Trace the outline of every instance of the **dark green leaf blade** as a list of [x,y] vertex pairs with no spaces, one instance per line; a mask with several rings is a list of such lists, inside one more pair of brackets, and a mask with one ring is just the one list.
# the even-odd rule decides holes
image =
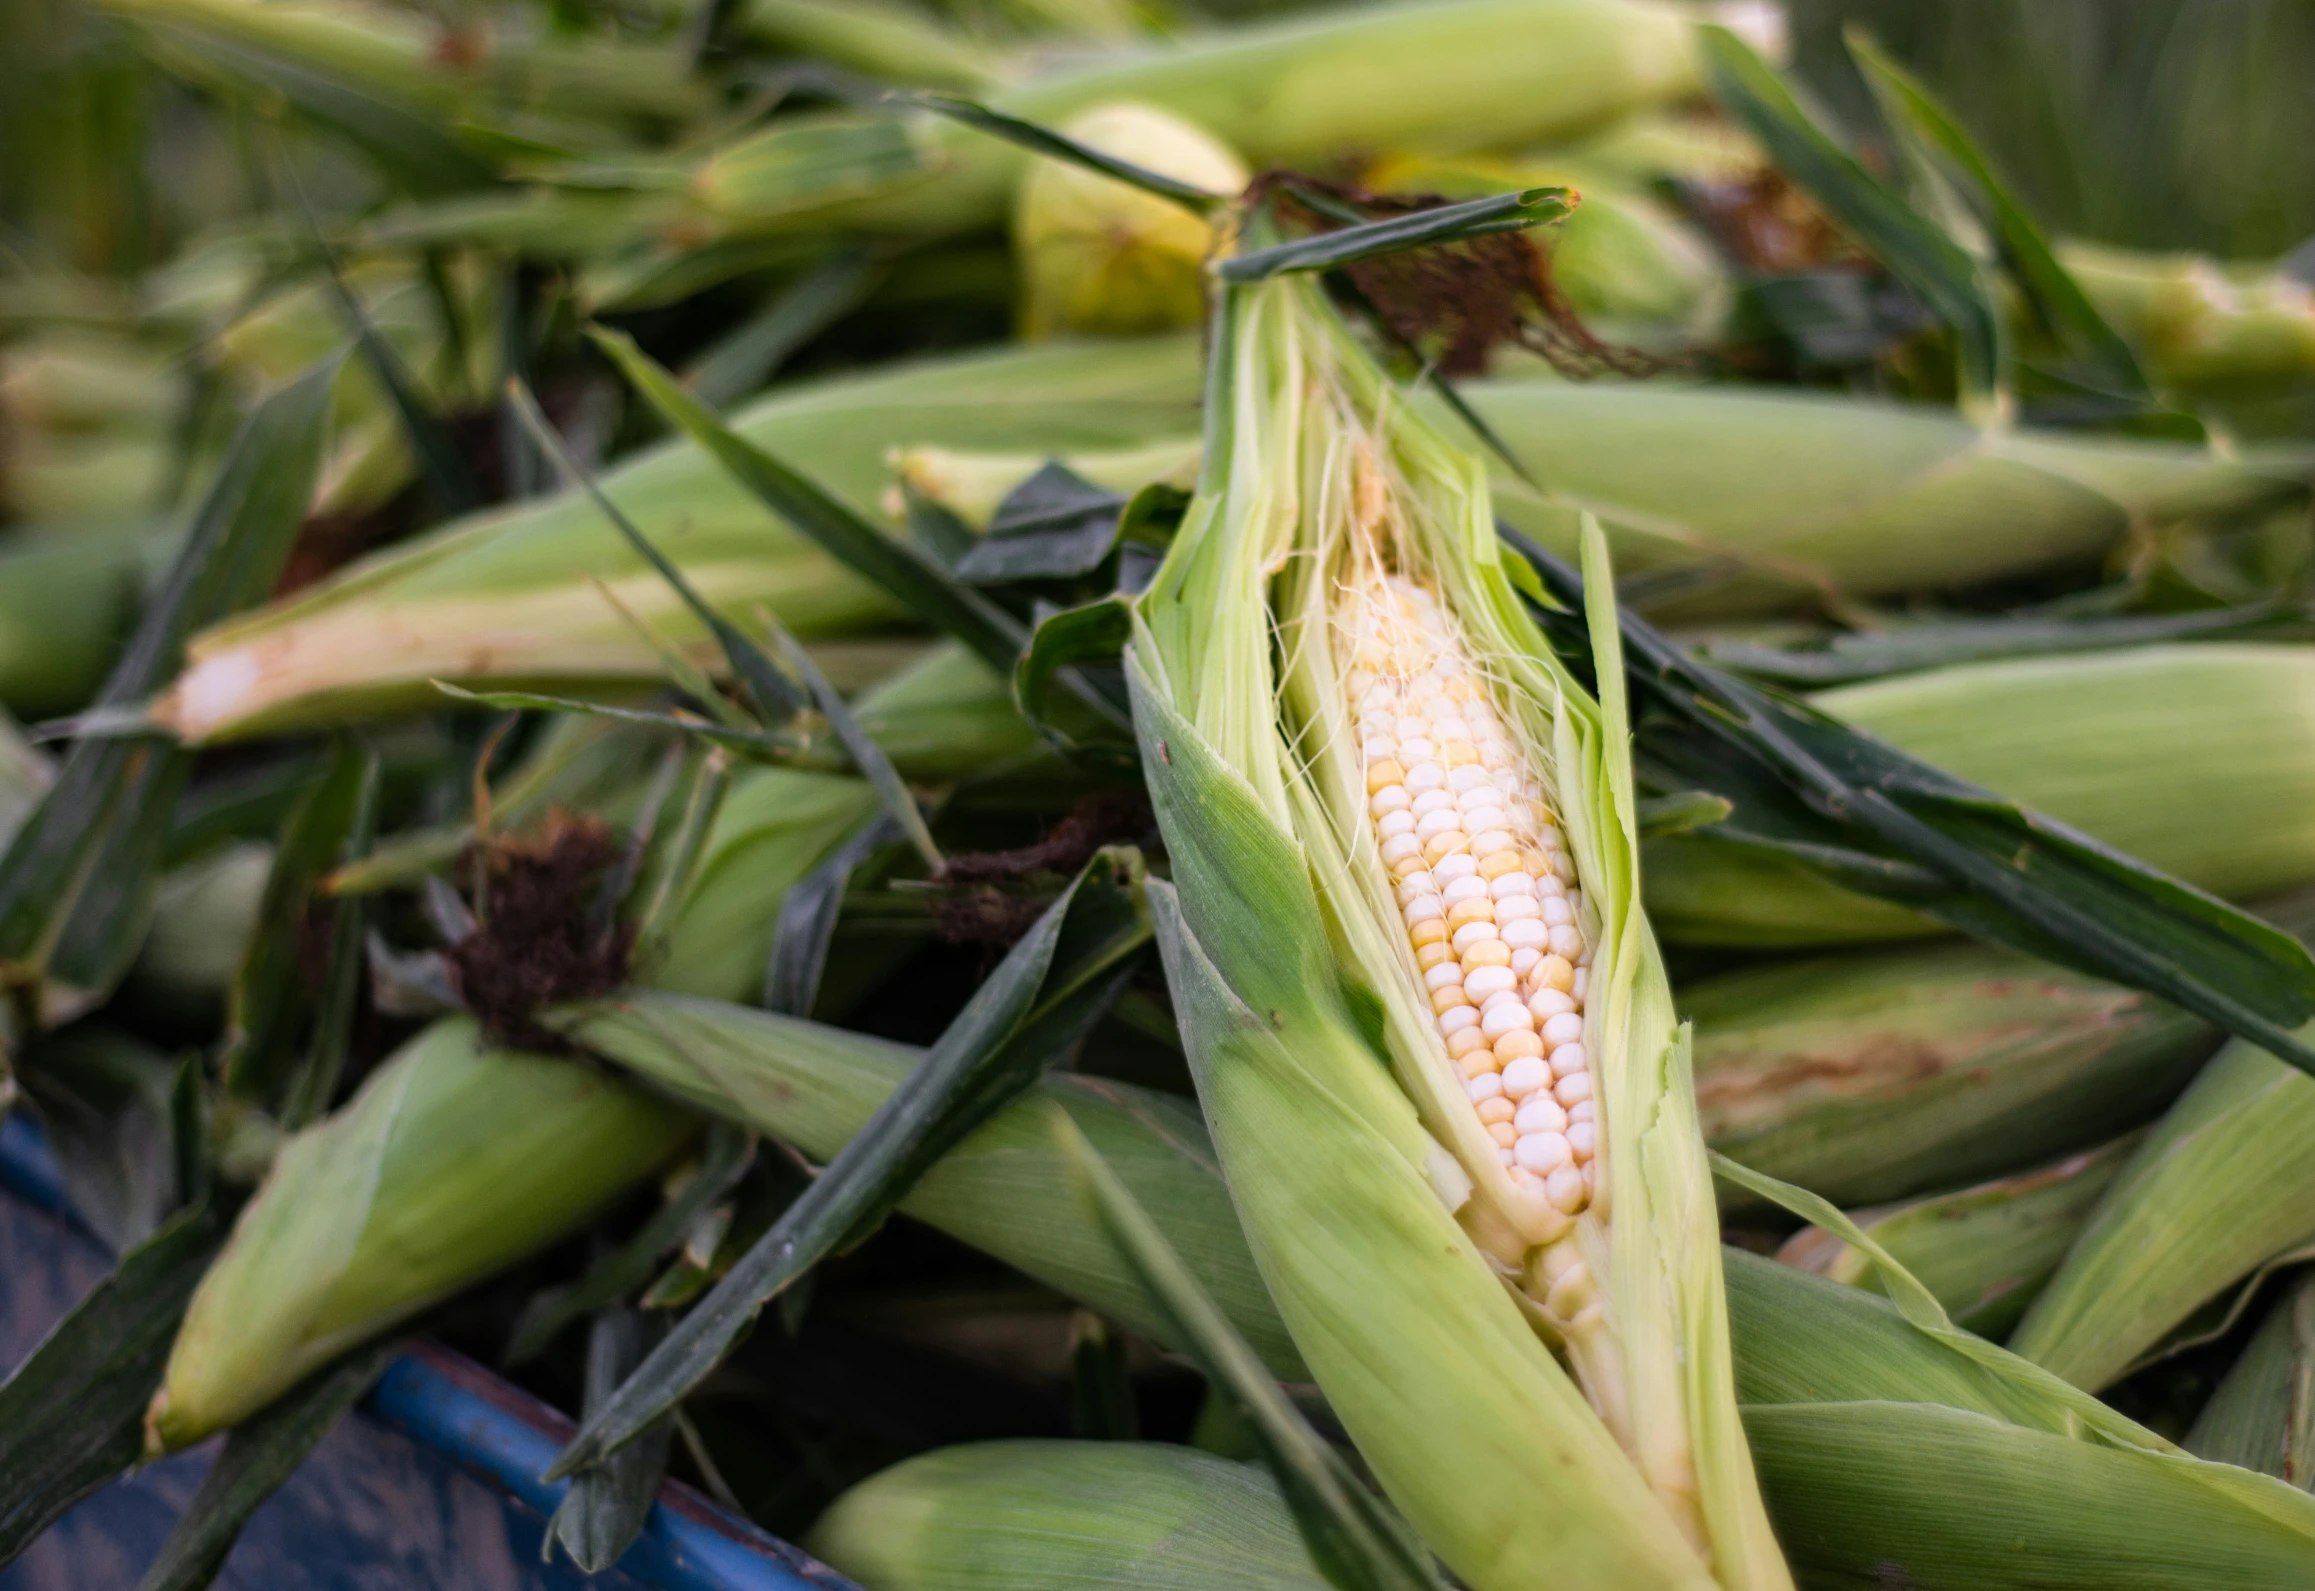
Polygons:
[[715,637],[737,677],[755,695],[758,711],[773,728],[791,717],[803,704],[790,683],[784,679],[754,642],[704,600],[681,572],[601,489],[593,477],[570,453],[520,377],[511,378],[507,389],[511,405],[525,429],[571,485],[581,488],[635,549],[671,587]]
[[[42,976],[84,898],[91,902],[91,917],[84,920],[81,968],[87,992],[101,992],[99,973],[124,965],[126,930],[141,926],[139,902],[149,903],[170,818],[189,763],[158,736],[78,741],[66,757],[40,807],[20,827],[0,863],[0,985],[28,983]],[[325,361],[263,401],[244,424],[192,522],[175,562],[98,699],[97,707],[129,709],[144,701],[179,668],[187,636],[270,592],[312,497],[337,363]]]
[[[577,1473],[549,1523],[548,1540],[542,1544],[542,1558],[549,1558],[558,1543],[580,1569],[590,1575],[610,1569],[641,1532],[665,1478],[668,1453],[674,1433],[672,1412],[625,1446]],[[591,1416],[635,1369],[659,1335],[658,1319],[626,1305],[603,1309],[591,1325],[586,1363],[583,1411]]]
[[730,430],[718,415],[701,404],[624,334],[597,328],[590,331],[593,340],[668,421],[699,443],[773,510],[840,561],[879,586],[928,623],[964,641],[994,666],[1009,669],[1023,642],[1018,624],[921,553],[881,533],[838,499]]
[[1715,99],[1736,122],[1763,145],[1776,165],[1917,296],[1954,333],[1964,398],[1982,407],[1995,401],[2006,380],[2007,339],[1996,304],[1976,260],[1941,229],[1878,180],[1818,126],[1777,73],[1737,35],[1715,24],[1699,27],[1700,43]]
[[210,1585],[250,1517],[291,1475],[342,1416],[367,1393],[404,1345],[398,1338],[365,1345],[309,1378],[233,1431],[139,1584],[136,1591],[199,1591]]
[[[1083,1197],[1178,1340],[1214,1387],[1233,1400],[1278,1480],[1316,1565],[1341,1591],[1440,1591],[1444,1583],[1422,1548],[1295,1409],[1261,1361],[1198,1283],[1150,1216],[1058,1105],[1048,1107],[1053,1136]],[[1162,902],[1155,907],[1167,933],[1187,934],[1186,925]]]
[[1376,256],[1505,232],[1523,230],[1565,217],[1575,207],[1567,189],[1544,187],[1501,194],[1346,227],[1234,256],[1214,267],[1224,281],[1235,284],[1262,280],[1278,274],[1329,270]]
[[[1876,887],[1870,865],[1848,869],[1836,880],[1928,912],[1965,932],[2158,995],[2313,1073],[2315,1050],[2291,1031],[2315,1015],[2315,957],[2281,930],[2036,812],[1989,795],[1790,699],[1780,698],[1688,656],[1626,609],[1619,618],[1633,695],[1703,743],[1738,764],[1742,788],[1720,790],[1738,804],[1726,827],[1744,832],[1752,797],[1765,793],[1783,808],[1754,836],[1814,865],[1814,849],[1925,869],[1945,887],[1925,890],[1918,873]],[[1510,527],[1499,528],[1504,540],[1533,566],[1553,598],[1580,611],[1581,578]],[[1537,605],[1537,618],[1571,656],[1585,643],[1568,612]]]
[[898,827],[887,814],[851,837],[832,855],[790,889],[780,904],[760,1002],[768,1011],[808,1018],[817,1001],[845,890],[855,870],[877,850],[902,838]]
[[996,968],[906,1080],[819,1176],[561,1452],[547,1478],[574,1473],[639,1436],[716,1366],[768,1302],[826,1255],[866,1234],[949,1149],[1064,1056],[1096,1021],[1128,978],[1150,936],[1139,858],[1132,852],[1104,851],[1095,857]]
[[533,692],[508,690],[474,691],[437,679],[434,688],[454,700],[505,711],[540,711],[578,714],[638,725],[674,730],[760,761],[774,762],[793,759],[805,749],[805,741],[789,732],[735,728],[686,713],[661,712]]
[[1968,180],[2010,272],[2037,315],[2081,363],[2091,386],[2144,408],[2155,407],[2154,398],[2134,352],[2097,309],[2056,256],[2042,230],[1949,111],[1918,81],[1852,26],[1843,37],[1892,127],[1933,148]]
[[11,1561],[71,1505],[137,1461],[143,1453],[145,1407],[160,1383],[169,1351],[186,1307],[222,1237],[206,1206],[184,1210],[123,1259],[119,1268],[65,1317],[0,1390],[0,1565]]
[[790,669],[805,681],[816,706],[829,723],[855,766],[875,789],[887,817],[897,826],[929,867],[938,869],[944,860],[912,793],[883,749],[863,730],[838,692],[793,637],[782,631],[776,633]]

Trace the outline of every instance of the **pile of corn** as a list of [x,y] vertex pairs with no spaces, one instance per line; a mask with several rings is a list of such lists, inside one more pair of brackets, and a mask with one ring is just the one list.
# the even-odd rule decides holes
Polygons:
[[[2045,958],[1776,816],[1762,774],[1652,708],[1634,627],[2090,840],[2179,912],[2231,902],[2296,938],[2315,933],[2315,296],[2275,216],[2315,217],[2230,170],[2233,232],[2177,203],[2125,236],[2085,193],[2013,184],[2061,153],[1937,126],[1857,38],[1894,159],[1851,160],[1838,126],[1762,128],[1760,88],[1839,48],[1818,12],[1659,0],[639,4],[608,10],[497,0],[447,19],[401,0],[73,0],[0,88],[0,1109],[33,1117],[117,1278],[0,1384],[0,1568],[77,1496],[135,1463],[235,1433],[147,1586],[194,1587],[401,1338],[422,1334],[577,1407],[549,1549],[604,1571],[644,1532],[663,1481],[690,1482],[868,1591],[1306,1586],[1732,1590],[2315,1587],[2315,1077],[2143,989]],[[1519,225],[1281,268],[1322,234],[1535,188]],[[2144,113],[2164,148],[2217,109],[2172,85]],[[1928,23],[1883,42],[1958,94]],[[1975,386],[1960,298],[1979,302],[1995,372]],[[2056,26],[2032,50],[2111,47]]]

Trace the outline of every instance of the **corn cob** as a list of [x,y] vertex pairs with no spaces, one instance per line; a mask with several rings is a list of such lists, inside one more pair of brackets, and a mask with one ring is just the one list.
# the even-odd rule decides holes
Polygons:
[[[2059,1558],[2080,1587],[2177,1586],[2181,1553],[2190,1564],[2186,1586],[2216,1558],[2264,1550],[2282,1572],[2242,1584],[2302,1585],[2315,1547],[2315,1521],[2303,1507],[2276,1510],[2270,1493],[2239,1493],[2221,1468],[2098,1450],[2079,1410],[2021,1383],[1998,1348],[1985,1363],[1921,1332],[1885,1300],[1733,1249],[1725,1254],[1737,1388],[1749,1424],[1779,1448],[1770,1502],[1783,1537],[1831,1583],[1873,1583],[1876,1566],[1921,1564],[1926,1551],[1967,1557],[1969,1576],[1917,1582],[1963,1589],[2027,1585]],[[904,1210],[1140,1329],[1137,1288],[1082,1205],[1061,1195],[1067,1178],[1041,1113],[1058,1099],[1157,1219],[1205,1287],[1283,1378],[1305,1375],[1226,1198],[1203,1126],[1182,1101],[1110,1081],[1054,1076],[998,1114],[929,1175]],[[710,1002],[639,994],[578,1009],[562,1019],[585,1045],[707,1109],[747,1122],[825,1162],[859,1129],[910,1068],[913,1053],[866,1036]],[[1082,1550],[1067,1572],[1128,1585],[1162,1569],[1125,1542],[1113,1556],[1096,1556],[1098,1544],[1117,1541],[1115,1488],[1063,1516],[1058,1491],[1042,1488],[1040,1506],[1066,1519]],[[1954,1437],[1953,1414],[1970,1419],[1971,1463],[2002,1474],[1964,1508],[1936,1507],[1925,1525],[1911,1496],[1950,1498],[1954,1478],[1912,1447]],[[2121,1481],[2153,1489],[2140,1520],[2082,1502],[2082,1490]],[[929,1550],[877,1561],[882,1573],[938,1573]],[[1804,1449],[1810,1420],[1834,1428],[1832,1451]],[[1007,1572],[1029,1575],[1045,1557],[1006,1557]],[[1315,1221],[1335,1207],[1321,1191],[1308,1207]],[[1215,1591],[1247,1579],[1224,1568]],[[2153,1454],[2168,1451],[2160,1438],[2141,1433]]]
[[[2151,1120],[2184,1088],[2221,1040],[2206,1026],[2154,998],[2013,953],[1977,944],[1952,944],[1778,962],[1705,980],[1683,991],[1680,1009],[1696,1026],[1696,1102],[1707,1141],[1742,1164],[1847,1205],[1879,1203],[1966,1183],[2083,1148]],[[1722,1209],[1751,1207],[1751,1197],[1723,1183]]]
[[2315,1080],[2237,1040],[2226,1045],[2152,1131],[2099,1205],[2052,1280],[2010,1339],[2015,1352],[2094,1392],[2118,1378],[2198,1309],[2267,1263],[2315,1243]]
[[1217,1591],[1222,1586],[1259,1586],[1272,1591],[1322,1591],[1328,1583],[1311,1562],[1275,1483],[1265,1470],[1183,1447],[1129,1442],[1007,1441],[946,1448],[912,1458],[853,1486],[830,1505],[805,1541],[816,1556],[877,1591],[1068,1591],[1131,1586],[1140,1591]]
[[[189,670],[154,708],[162,721],[195,742],[303,725],[437,700],[429,680],[660,679],[665,665],[592,585],[600,577],[653,626],[707,658],[713,647],[688,612],[581,494],[475,515],[356,565],[320,586],[194,640]],[[1063,446],[1110,446],[1190,424],[1195,396],[1195,346],[1171,341],[1051,347],[949,358],[816,383],[766,397],[735,422],[749,440],[806,465],[821,482],[870,513],[883,486],[886,449],[928,436],[982,446],[1030,431]],[[666,445],[605,474],[603,485],[719,608],[743,616],[762,603],[804,637],[892,622],[898,615],[890,600],[778,523],[747,491],[689,445]]]
[[[2135,1134],[2060,1161],[1944,1194],[1892,1206],[1851,1212],[1851,1218],[1925,1285],[1959,1326],[1992,1339],[2004,1334],[2024,1313],[2137,1145]],[[1813,1225],[1787,1240],[1776,1256],[1783,1262],[1845,1284],[1882,1290],[1873,1259],[1835,1234]]]
[[[1183,1034],[1233,1196],[1280,1309],[1336,1412],[1408,1522],[1474,1588],[1530,1582],[1542,1562],[1566,1585],[1787,1584],[1748,1470],[1729,1393],[1711,1195],[1688,1093],[1686,1044],[1637,897],[1630,779],[1612,626],[1595,631],[1611,705],[1596,708],[1541,643],[1499,561],[1482,467],[1406,409],[1307,281],[1285,277],[1225,298],[1201,488],[1159,574],[1137,603],[1127,658],[1144,761],[1179,894],[1151,887]],[[1443,1330],[1462,1346],[1450,1367],[1428,1345]],[[1573,1363],[1573,1386],[1522,1320]],[[1607,585],[1595,534],[1586,565]]]
[[2196,1420],[2183,1445],[2198,1457],[2241,1466],[2274,1476],[2306,1491],[2315,1485],[2315,1327],[2315,1280],[2303,1272],[2283,1288],[2252,1338]]
[[[1965,780],[2029,805],[2203,889],[2237,898],[2286,889],[2315,878],[2315,649],[2291,645],[2145,646],[2073,656],[1961,665],[1816,694],[1817,707]],[[1707,833],[1665,841],[1650,850],[1651,905],[1670,938],[1701,944],[1791,945],[1936,932],[1928,921],[1877,901],[1826,913],[1821,931],[1800,920],[1802,903],[1843,902],[1847,894],[1777,857],[1745,852],[1712,839]]]
[[[1690,22],[1670,7],[1605,0],[1450,0],[1425,6],[1387,5],[1239,28],[1169,50],[1120,52],[1057,71],[989,96],[1000,111],[1053,126],[1104,102],[1136,101],[1187,118],[1255,165],[1317,167],[1354,148],[1512,147],[1595,128],[1637,107],[1683,97],[1702,86]],[[692,190],[710,209],[750,226],[835,227],[921,236],[964,231],[998,222],[1028,159],[1020,152],[948,123],[828,117],[779,125],[712,155],[692,176]]]
[[236,1423],[336,1355],[581,1225],[672,1157],[694,1131],[695,1118],[642,1092],[572,1062],[486,1048],[464,1018],[437,1023],[384,1062],[341,1111],[290,1139],[193,1297],[147,1420],[149,1449],[172,1451]]

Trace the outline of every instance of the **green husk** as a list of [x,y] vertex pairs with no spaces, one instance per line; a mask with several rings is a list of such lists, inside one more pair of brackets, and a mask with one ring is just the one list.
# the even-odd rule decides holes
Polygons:
[[2234,1365],[2197,1418],[2183,1445],[2196,1456],[2270,1474],[2305,1491],[2315,1485],[2315,1277],[2302,1272],[2282,1291]]
[[[1963,943],[1781,961],[1699,982],[1682,991],[1680,1008],[1695,1025],[1697,1106],[1708,1142],[1737,1161],[1846,1205],[1873,1204],[1977,1180],[2097,1143],[2152,1119],[2188,1084],[2220,1039],[2209,1027],[2152,997],[1995,947]],[[1751,1196],[1723,1183],[1723,1209],[1750,1207]]]
[[874,790],[861,778],[777,768],[750,768],[736,774],[707,835],[691,886],[672,924],[663,956],[637,973],[655,987],[721,999],[749,998],[762,988],[780,904],[787,891],[836,850],[851,834],[873,821],[878,809]]
[[205,1029],[225,1016],[225,1001],[259,917],[274,850],[268,845],[239,841],[173,869],[162,878],[145,938],[129,973],[128,992],[142,1015],[162,1017],[194,1029]]
[[[1113,52],[989,95],[999,111],[1051,126],[1101,103],[1135,100],[1188,119],[1237,151],[1254,167],[1322,168],[1351,149],[1510,147],[1587,131],[1641,106],[1683,97],[1702,87],[1692,29],[1678,10],[1618,0],[1445,0],[1427,5],[1375,5],[1215,32],[1180,47]],[[714,154],[692,176],[692,189],[711,209],[750,226],[838,227],[922,237],[964,231],[998,221],[1029,157],[978,132],[925,115],[915,120],[833,117],[777,126]]]
[[[1818,693],[1809,699],[1822,710],[1964,780],[2034,808],[2193,885],[2237,898],[2284,890],[2315,879],[2315,648],[2216,643],[2122,648],[2113,651],[1957,665]],[[1667,937],[1684,942],[1764,948],[1922,935],[1941,931],[1928,918],[1845,892],[1783,857],[1722,841],[1707,830],[1658,842],[1648,848],[1649,907]]]
[[2013,1350],[2092,1392],[2114,1381],[2203,1306],[2266,1264],[2315,1244],[2315,1079],[2237,1040],[2220,1051],[2141,1145],[2011,1339]]
[[[469,516],[355,565],[313,589],[194,639],[189,670],[154,706],[157,718],[195,742],[236,737],[432,703],[436,677],[466,684],[660,679],[665,666],[592,583],[605,579],[632,611],[709,663],[715,651],[695,619],[581,493]],[[1196,348],[1184,339],[1109,344],[1060,344],[944,358],[818,381],[768,395],[734,420],[743,436],[801,467],[863,512],[875,512],[890,446],[928,438],[965,446],[1001,445],[1028,433],[1065,447],[1109,447],[1193,423]],[[772,517],[748,491],[689,444],[667,443],[604,473],[602,487],[683,570],[708,601],[742,619],[760,603],[803,638],[890,624],[901,616],[893,602]]]
[[173,1451],[243,1419],[341,1352],[577,1228],[672,1158],[696,1128],[694,1116],[584,1064],[486,1047],[469,1019],[436,1023],[379,1067],[339,1112],[289,1139],[194,1296],[147,1419],[149,1449]]
[[[1929,1289],[1957,1325],[1991,1339],[2001,1337],[2023,1315],[2137,1145],[2136,1133],[2048,1165],[1905,1204],[1852,1211],[1851,1217]],[[1879,1272],[1871,1257],[1835,1234],[1813,1225],[1787,1240],[1777,1256],[1783,1262],[1845,1284],[1881,1290]]]
[[[983,1125],[924,1176],[900,1209],[1141,1331],[1159,1330],[1139,1283],[1077,1201],[1042,1114],[1045,1101],[1057,1101],[1139,1199],[1156,1211],[1206,1289],[1282,1379],[1309,1377],[1247,1253],[1202,1121],[1190,1101],[1106,1079],[1053,1074]],[[845,1030],[732,1005],[637,991],[567,1013],[557,1023],[577,1042],[690,1103],[761,1130],[822,1164],[835,1156],[911,1069],[922,1052]]]
[[1329,1584],[1312,1563],[1275,1482],[1263,1468],[1159,1443],[1019,1440],[946,1448],[905,1461],[852,1486],[831,1504],[805,1541],[817,1557],[876,1591],[1212,1591],[1226,1586],[1282,1591],[1324,1591]]
[[[1388,1494],[1435,1552],[1476,1589],[1530,1583],[1545,1564],[1560,1585],[1787,1585],[1734,1419],[1710,1188],[1688,1092],[1687,1048],[1637,896],[1635,828],[1613,619],[1592,615],[1608,703],[1595,707],[1543,644],[1499,558],[1482,468],[1406,409],[1305,278],[1279,277],[1223,299],[1201,488],[1159,574],[1137,603],[1127,660],[1144,763],[1179,893],[1151,888],[1178,1016],[1231,1192],[1273,1295],[1330,1403]],[[1332,648],[1335,590],[1365,560],[1427,583],[1502,683],[1504,710],[1571,836],[1593,957],[1587,1023],[1604,1132],[1598,1205],[1568,1223],[1503,1168],[1435,1037],[1394,902],[1364,843],[1367,789]],[[1609,586],[1597,534],[1585,549],[1594,590]],[[1543,1350],[1545,1333],[1568,1350],[1575,1379]],[[1502,1287],[1503,1274],[1522,1276],[1523,1304]],[[1606,1319],[1569,1306],[1597,1297]]]
[[[2032,1381],[2033,1369],[1985,1343],[1968,1355],[1913,1325],[1886,1299],[1733,1249],[1724,1254],[1738,1395],[1753,1426],[1781,1455],[1767,1477],[1772,1516],[1810,1586],[1875,1585],[1875,1566],[1924,1552],[1922,1523],[1902,1501],[1909,1488],[1941,1496],[1947,1477],[1908,1452],[1910,1439],[1945,1440],[1952,1410],[1997,1423],[1990,1432],[1970,1427],[1977,1463],[2004,1466],[2005,1486],[1966,1510],[1940,1509],[1929,1547],[1966,1554],[1979,1583],[2019,1585],[2047,1567],[2042,1541],[2060,1539],[2081,1585],[2162,1588],[2180,1585],[2175,1555],[2234,1550],[2242,1538],[2274,1547],[2273,1497],[2222,1469],[2175,1459],[2119,1467],[2158,1502],[2143,1526],[2095,1507],[2063,1519],[2038,1500],[2059,1485],[2103,1485],[2118,1466],[2097,1444],[2110,1431],[2163,1455],[2162,1439]],[[1067,1174],[1041,1119],[1044,1098],[1058,1098],[1158,1221],[1199,1279],[1284,1378],[1304,1375],[1230,1208],[1198,1116],[1181,1100],[1098,1079],[1050,1077],[932,1171],[909,1212],[1107,1312],[1129,1311],[1138,1291],[1099,1258],[1115,1253],[1083,1207],[1062,1196]],[[751,1123],[822,1161],[833,1155],[905,1074],[913,1053],[861,1035],[711,1003],[647,995],[581,1009],[564,1018],[589,1047],[706,1107]],[[1131,1577],[1155,1572],[1129,1536],[1117,1558],[1095,1549],[1115,1537],[1113,1488],[1069,1516],[1086,1554],[1068,1572]],[[2284,1506],[2281,1586],[2308,1572],[2315,1520]],[[1801,1460],[1794,1431],[1811,1420],[1855,1436],[1837,1455]],[[1836,1509],[1828,1501],[1862,1492],[1892,1506]],[[969,1530],[973,1515],[950,1512],[944,1529]],[[912,1556],[908,1571],[934,1572],[931,1552]],[[1005,1565],[1024,1574],[1045,1555]],[[1224,1570],[1215,1587],[1243,1585]]]

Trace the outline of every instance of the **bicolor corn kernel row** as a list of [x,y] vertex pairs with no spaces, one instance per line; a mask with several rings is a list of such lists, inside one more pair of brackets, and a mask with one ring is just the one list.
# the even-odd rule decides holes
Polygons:
[[1514,1183],[1541,1191],[1553,1208],[1572,1218],[1593,1198],[1599,1132],[1583,1015],[1589,953],[1582,936],[1576,877],[1541,782],[1502,723],[1485,676],[1477,670],[1434,595],[1401,575],[1375,573],[1344,594],[1341,638],[1346,685],[1358,733],[1374,839],[1396,886],[1396,899],[1442,1045]]

